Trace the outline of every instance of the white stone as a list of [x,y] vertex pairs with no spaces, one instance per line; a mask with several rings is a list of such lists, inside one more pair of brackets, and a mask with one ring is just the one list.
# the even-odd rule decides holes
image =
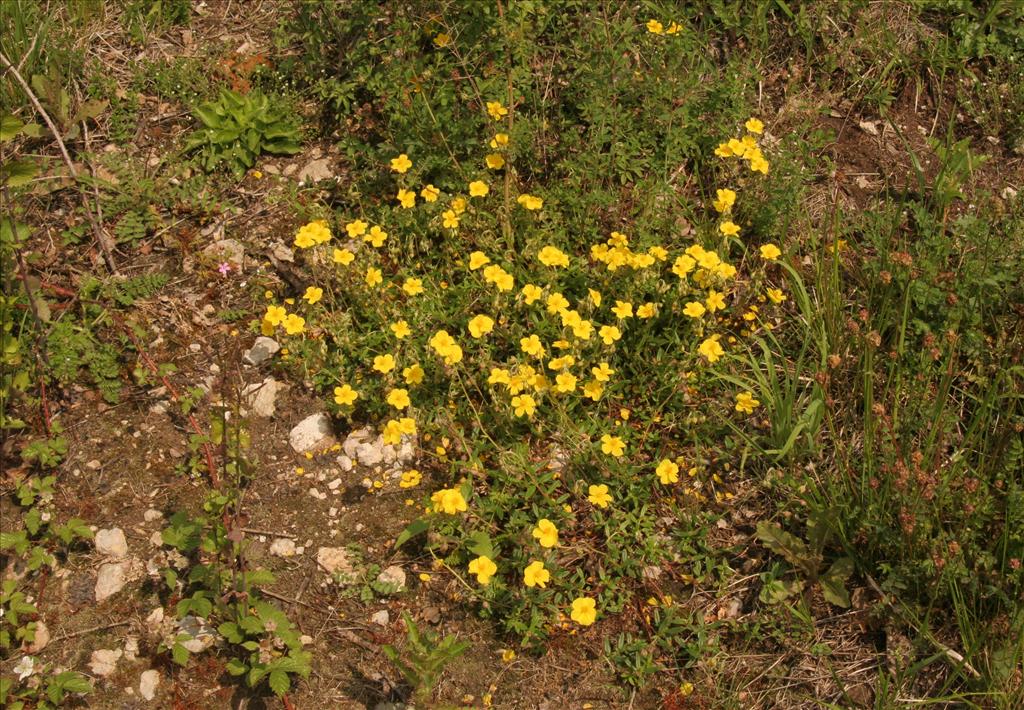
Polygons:
[[145,621],[147,627],[151,632],[156,633],[160,628],[164,620],[164,609],[161,607],[155,607],[147,617]]
[[389,612],[385,609],[386,610],[381,610],[375,613],[371,616],[371,622],[383,627],[387,627],[390,621],[389,616]]
[[26,650],[29,655],[37,654],[46,648],[51,638],[48,628],[42,620],[36,622],[33,640]]
[[269,549],[270,554],[280,557],[286,558],[295,556],[296,552],[296,546],[294,540],[286,538],[279,538],[274,540]]
[[111,529],[102,529],[96,532],[94,543],[97,551],[102,554],[114,559],[121,559],[127,556],[128,551],[127,542],[122,528],[113,528]]
[[152,522],[160,519],[164,516],[161,511],[154,509],[148,509],[144,514],[144,520],[147,522]]
[[343,472],[349,472],[353,469],[354,465],[352,458],[347,455],[343,454],[338,456],[337,461],[340,468]]
[[404,590],[406,583],[406,574],[403,568],[397,565],[392,565],[383,570],[377,577],[377,581],[382,584],[390,585],[395,593]]
[[161,679],[159,672],[151,669],[146,671],[141,674],[139,685],[139,693],[145,699],[150,701],[154,699],[156,691]]
[[383,446],[383,437],[377,437],[373,442],[360,444],[356,449],[356,457],[361,465],[369,467],[375,466],[383,461],[384,457]]
[[124,656],[127,661],[134,661],[138,658],[139,648],[138,639],[134,637],[129,637],[126,641],[124,651]]
[[317,563],[326,571],[331,574],[339,573],[350,574],[353,570],[353,564],[350,554],[345,548],[337,547],[319,547],[317,554]]
[[356,458],[358,447],[373,436],[370,429],[365,427],[353,431],[348,435],[343,443],[344,454],[351,458]]
[[1018,191],[1011,186],[1007,186],[1002,190],[1001,195],[1002,199],[1009,201],[1014,199],[1017,197]]
[[242,269],[244,262],[244,248],[241,243],[233,239],[221,239],[214,242],[203,249],[203,254],[211,258],[220,262],[226,262],[236,269]]
[[258,336],[253,345],[243,356],[243,362],[252,366],[257,366],[263,363],[280,350],[280,346],[274,339],[264,336]]
[[317,413],[304,419],[291,430],[288,441],[295,452],[300,453],[328,447],[335,442],[330,418],[325,413]]
[[311,161],[303,167],[298,176],[299,182],[307,183],[314,183],[319,181],[328,179],[334,176],[334,172],[331,168],[329,159],[323,158]]
[[95,586],[95,597],[97,602],[102,602],[120,591],[126,585],[126,578],[129,567],[128,562],[110,563],[100,565]]
[[339,488],[342,483],[342,478],[336,478],[329,482],[327,485],[328,488],[333,491]]
[[266,378],[263,382],[247,385],[243,390],[243,400],[254,415],[265,418],[274,416],[276,409],[276,399],[279,392],[287,387],[273,378]]
[[106,677],[112,674],[116,667],[118,660],[122,657],[123,653],[121,649],[115,649],[111,650],[103,649],[92,652],[89,664],[90,672],[94,675],[100,677]]

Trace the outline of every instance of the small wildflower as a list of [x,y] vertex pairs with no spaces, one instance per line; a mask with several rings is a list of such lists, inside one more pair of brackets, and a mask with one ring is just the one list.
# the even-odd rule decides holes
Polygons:
[[323,289],[315,286],[309,286],[306,290],[302,298],[312,305],[321,300],[323,296]]
[[335,248],[333,252],[333,261],[338,264],[345,266],[349,265],[354,261],[355,257],[354,253],[346,249]]
[[613,499],[608,490],[608,486],[604,484],[598,485],[590,485],[588,491],[588,501],[592,504],[602,509],[607,508]]
[[646,28],[649,33],[658,35],[663,34],[664,30],[664,26],[661,22],[655,19],[650,19],[646,24]]
[[488,169],[498,170],[505,166],[505,158],[499,152],[485,155],[485,163]]
[[403,189],[398,190],[396,197],[402,207],[408,209],[415,206],[416,197],[416,193],[410,190]]
[[487,556],[480,556],[469,562],[468,568],[469,573],[477,575],[477,582],[483,586],[487,586],[490,582],[492,577],[497,571],[497,567],[493,561]]
[[735,407],[736,411],[748,414],[752,414],[755,408],[760,407],[760,402],[754,398],[751,392],[748,391],[737,394]]
[[603,453],[616,457],[621,457],[624,453],[625,447],[625,443],[621,437],[607,434],[601,436],[601,449]]
[[558,528],[549,520],[545,518],[540,520],[532,531],[532,535],[542,547],[549,548],[555,547],[558,543]]
[[660,481],[664,485],[669,485],[678,482],[678,477],[679,467],[676,463],[669,459],[665,459],[660,462],[655,471]]
[[305,319],[295,314],[290,314],[283,320],[282,324],[285,330],[288,335],[295,335],[303,333],[305,324]]
[[468,510],[468,505],[460,490],[455,488],[437,490],[431,497],[434,512],[442,512],[451,515]]
[[469,193],[471,197],[481,197],[486,196],[489,192],[489,187],[485,182],[477,180],[479,181],[474,181],[469,184]]
[[383,282],[383,279],[381,270],[373,267],[368,267],[366,272],[365,279],[366,284],[371,287],[379,285]]
[[761,246],[759,250],[762,258],[766,260],[772,261],[778,258],[781,254],[780,249],[774,244],[769,243]]
[[400,320],[395,323],[391,324],[390,328],[394,335],[398,339],[403,339],[407,337],[411,334],[411,329],[406,320]]
[[397,157],[390,160],[390,164],[391,170],[400,174],[403,174],[409,170],[412,166],[412,162],[404,152]]
[[341,406],[349,406],[358,398],[359,393],[348,384],[345,384],[334,388],[334,401]]
[[407,390],[399,388],[390,391],[387,396],[386,401],[388,404],[400,410],[408,408],[412,404]]
[[395,365],[395,358],[390,354],[386,354],[375,356],[373,360],[373,369],[383,374],[386,374],[394,369]]
[[752,117],[746,121],[744,125],[747,131],[754,134],[760,134],[763,132],[764,126],[763,122],[756,118]]
[[493,120],[498,121],[500,120],[508,114],[508,109],[503,106],[500,101],[492,101],[490,102],[486,102],[486,109],[489,115]]
[[572,602],[570,618],[582,626],[587,626],[591,625],[595,622],[597,614],[596,609],[596,603],[594,599],[589,597],[581,597],[576,599]]
[[403,369],[403,378],[407,385],[417,385],[422,383],[424,379],[425,373],[421,365],[417,363]]
[[413,277],[408,277],[402,285],[402,289],[408,296],[415,296],[421,294],[424,290],[421,279]]
[[491,332],[494,326],[494,320],[488,316],[480,314],[470,320],[468,324],[468,329],[472,337],[478,339]]
[[[524,584],[528,587],[536,587],[545,588],[551,577],[550,573],[545,567],[543,561],[535,560],[530,563],[524,570],[523,575]],[[514,659],[514,651],[512,657]]]
[[734,236],[739,233],[740,227],[730,220],[728,220],[719,225],[719,231],[726,236]]
[[424,201],[430,203],[437,201],[440,195],[440,190],[432,184],[429,184],[421,189],[420,194]]

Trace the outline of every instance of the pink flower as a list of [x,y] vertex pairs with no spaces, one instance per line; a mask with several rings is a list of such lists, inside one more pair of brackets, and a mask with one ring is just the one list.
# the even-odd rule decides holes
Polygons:
[[222,274],[220,275],[226,276],[231,270],[231,266],[228,262],[224,262],[219,264],[218,271]]

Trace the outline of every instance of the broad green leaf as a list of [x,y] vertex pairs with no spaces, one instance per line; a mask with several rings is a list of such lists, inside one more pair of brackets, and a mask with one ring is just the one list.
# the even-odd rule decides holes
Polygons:
[[411,522],[399,535],[396,540],[395,545],[396,550],[412,538],[425,532],[429,529],[429,523],[424,519],[420,518]]
[[757,537],[771,550],[811,577],[815,576],[818,563],[805,543],[795,536],[785,531],[781,527],[767,521],[760,521],[757,525]]
[[845,585],[846,580],[851,576],[854,570],[853,560],[849,557],[843,557],[836,560],[825,574],[819,579],[825,599],[829,602],[842,608],[850,608],[850,597]]

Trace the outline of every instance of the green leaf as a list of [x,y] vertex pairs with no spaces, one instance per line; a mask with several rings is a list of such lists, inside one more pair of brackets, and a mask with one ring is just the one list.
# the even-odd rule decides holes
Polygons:
[[190,656],[190,652],[183,646],[179,643],[175,643],[171,650],[172,657],[173,661],[179,665],[184,666],[188,663]]
[[7,141],[19,134],[25,125],[22,121],[12,114],[5,113],[0,116],[0,141]]
[[803,541],[774,524],[767,521],[760,521],[757,525],[757,537],[773,552],[781,556],[793,565],[811,577],[815,576],[817,572],[817,562],[808,547]]
[[6,183],[9,187],[18,187],[28,183],[38,174],[38,166],[36,162],[23,159],[18,160],[10,160],[5,163],[0,171],[0,182]]
[[224,666],[231,676],[239,676],[244,674],[248,671],[248,667],[242,660],[235,658],[231,658]]
[[280,670],[272,670],[268,677],[268,684],[272,691],[279,697],[285,694],[290,689],[290,680],[288,674]]
[[218,626],[218,631],[225,639],[231,643],[240,643],[244,640],[244,636],[241,632],[237,624],[230,622],[225,622]]
[[399,548],[404,544],[414,537],[423,533],[429,529],[429,524],[427,520],[421,518],[411,522],[398,536],[395,543],[395,549]]
[[494,555],[493,544],[488,534],[484,531],[476,531],[470,537],[470,544],[468,548],[474,555],[487,557],[493,559]]
[[824,598],[829,602],[841,608],[849,608],[851,602],[849,593],[845,587],[845,582],[852,574],[854,570],[854,561],[849,557],[843,557],[836,560],[825,574],[819,579],[823,592]]
[[92,684],[86,676],[80,673],[72,671],[68,671],[58,675],[56,679],[62,686],[66,692],[84,694],[92,691]]

